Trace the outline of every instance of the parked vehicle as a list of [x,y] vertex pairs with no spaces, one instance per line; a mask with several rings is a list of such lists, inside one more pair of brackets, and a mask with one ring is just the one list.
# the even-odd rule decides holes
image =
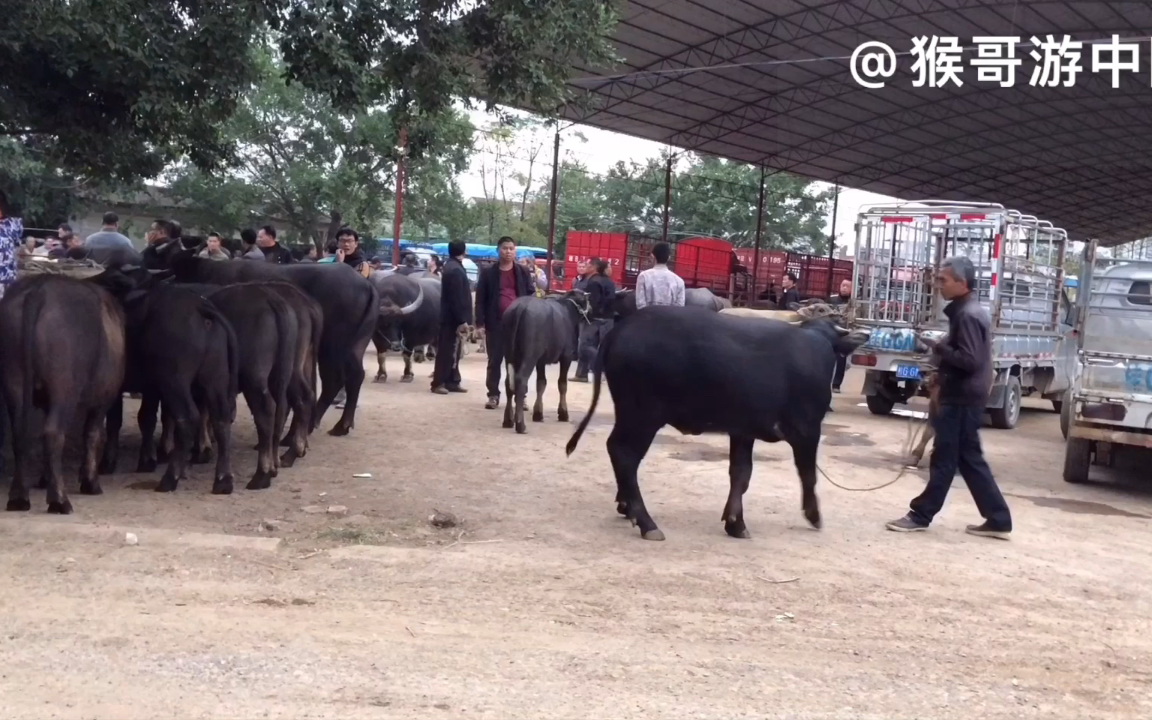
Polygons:
[[1077,359],[1073,382],[1063,407],[1061,426],[1067,441],[1063,477],[1069,483],[1087,482],[1092,464],[1110,464],[1117,450],[1123,447],[1152,448],[1152,261],[1143,257],[1100,257],[1096,242],[1092,241],[1085,247],[1082,274],[1079,280],[1079,296],[1075,316]]
[[863,208],[858,217],[854,273],[854,316],[857,323],[871,329],[871,339],[852,356],[853,365],[866,368],[864,392],[871,413],[883,415],[923,391],[921,380],[932,356],[917,349],[916,333],[938,340],[947,333],[946,303],[935,290],[935,277],[944,259],[959,255],[969,258],[977,268],[978,286],[974,292],[991,317],[995,376],[987,407],[993,426],[1007,430],[1017,425],[1023,397],[1036,394],[1052,401],[1057,412],[1070,385],[1076,352],[1069,317],[1072,306],[1065,293],[1063,264],[1068,243],[1067,233],[1051,224],[995,204],[925,201]]

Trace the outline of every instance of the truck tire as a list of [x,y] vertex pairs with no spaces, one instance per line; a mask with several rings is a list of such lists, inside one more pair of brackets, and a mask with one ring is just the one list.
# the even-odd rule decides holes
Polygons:
[[1064,401],[1053,401],[1054,406],[1059,404],[1060,420],[1060,429],[1065,440],[1068,439],[1073,404],[1070,397],[1072,391],[1068,391]]
[[1062,409],[1064,404],[1064,400],[1053,400],[1051,401],[1053,408],[1054,412],[1058,414],[1062,413]]
[[1063,473],[1063,477],[1066,482],[1074,484],[1088,483],[1091,463],[1092,441],[1080,438],[1070,438],[1066,443],[1066,449]]
[[892,411],[895,404],[893,400],[883,395],[875,394],[866,397],[866,403],[871,413],[875,415],[889,415]]
[[999,429],[1013,429],[1016,425],[1020,416],[1022,400],[1022,391],[1018,377],[1010,376],[1006,384],[1004,396],[1004,406],[1000,408],[994,408],[989,411],[992,426]]

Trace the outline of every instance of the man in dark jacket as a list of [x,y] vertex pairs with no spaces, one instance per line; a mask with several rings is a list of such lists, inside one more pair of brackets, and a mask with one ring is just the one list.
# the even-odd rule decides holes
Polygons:
[[358,233],[350,227],[342,227],[337,234],[337,247],[335,262],[347,264],[352,267],[363,277],[370,277],[372,269],[370,263],[360,248]]
[[[573,380],[579,382],[588,382],[588,370],[595,372],[595,361],[599,346],[614,324],[615,310],[614,305],[616,290],[614,283],[607,275],[609,264],[607,260],[595,259],[592,263],[594,270],[588,281],[587,288],[589,307],[588,315],[590,322],[587,328],[582,327],[579,349],[580,361]],[[585,374],[580,374],[580,369],[584,369]]]
[[476,297],[476,326],[478,336],[485,339],[485,346],[488,359],[486,384],[487,388],[487,401],[484,408],[491,409],[499,408],[501,375],[504,362],[501,323],[504,312],[517,298],[535,294],[534,280],[523,266],[518,265],[515,260],[516,246],[512,237],[503,236],[498,241],[498,262],[480,271],[477,282]]
[[291,264],[293,259],[289,250],[278,244],[276,228],[269,225],[263,227],[258,231],[256,245],[264,256],[265,261],[278,264]]
[[988,315],[972,291],[977,282],[975,268],[967,258],[956,257],[944,261],[937,276],[937,283],[942,297],[950,302],[944,311],[950,321],[948,335],[938,343],[922,337],[920,342],[931,348],[939,363],[939,403],[934,422],[935,444],[931,458],[930,479],[923,492],[911,502],[909,514],[886,525],[888,529],[901,532],[925,531],[943,506],[957,469],[965,481],[985,522],[979,525],[967,525],[968,534],[1006,539],[1013,528],[1010,511],[983,456],[978,433],[993,378],[991,329]]
[[[845,279],[841,282],[838,294],[831,297],[828,303],[832,306],[839,306],[843,308],[842,312],[847,312],[851,303],[852,281],[848,279]],[[835,371],[832,383],[832,389],[834,393],[841,393],[841,386],[846,370],[847,354],[837,353],[837,358]]]
[[452,392],[462,393],[467,391],[460,386],[461,378],[458,365],[457,346],[462,333],[472,322],[471,290],[466,271],[461,262],[466,250],[465,242],[457,240],[449,243],[448,249],[450,258],[445,264],[442,273],[440,320],[431,392],[443,395]]
[[778,306],[781,309],[790,309],[791,303],[799,303],[800,299],[798,291],[796,288],[797,276],[792,271],[787,271],[782,279],[782,285],[783,289]]

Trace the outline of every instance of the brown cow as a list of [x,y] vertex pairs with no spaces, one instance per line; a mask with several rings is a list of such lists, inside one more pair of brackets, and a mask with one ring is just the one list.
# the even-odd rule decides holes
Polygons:
[[80,493],[92,495],[102,494],[98,476],[98,461],[105,438],[103,417],[119,397],[125,373],[125,323],[119,304],[104,290],[91,283],[56,275],[23,277],[10,287],[0,304],[0,376],[13,432],[15,469],[6,510],[25,511],[31,509],[26,482],[31,447],[36,440],[32,420],[33,408],[44,410],[45,418],[42,437],[49,513],[70,514],[73,509],[65,491],[62,473],[62,457],[67,433],[78,417],[83,417],[84,457],[79,471]]
[[910,468],[918,468],[928,444],[934,437],[933,423],[938,411],[939,397],[939,373],[935,371],[927,373],[923,381],[928,394],[929,403],[928,416],[918,444],[912,451],[906,464]]

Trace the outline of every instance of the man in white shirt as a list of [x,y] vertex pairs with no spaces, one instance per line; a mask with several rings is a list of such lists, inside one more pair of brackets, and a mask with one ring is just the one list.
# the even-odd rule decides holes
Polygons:
[[638,310],[650,305],[685,306],[685,282],[667,267],[670,254],[670,248],[667,242],[659,242],[652,248],[652,254],[656,262],[655,266],[639,274],[635,291],[636,306]]

